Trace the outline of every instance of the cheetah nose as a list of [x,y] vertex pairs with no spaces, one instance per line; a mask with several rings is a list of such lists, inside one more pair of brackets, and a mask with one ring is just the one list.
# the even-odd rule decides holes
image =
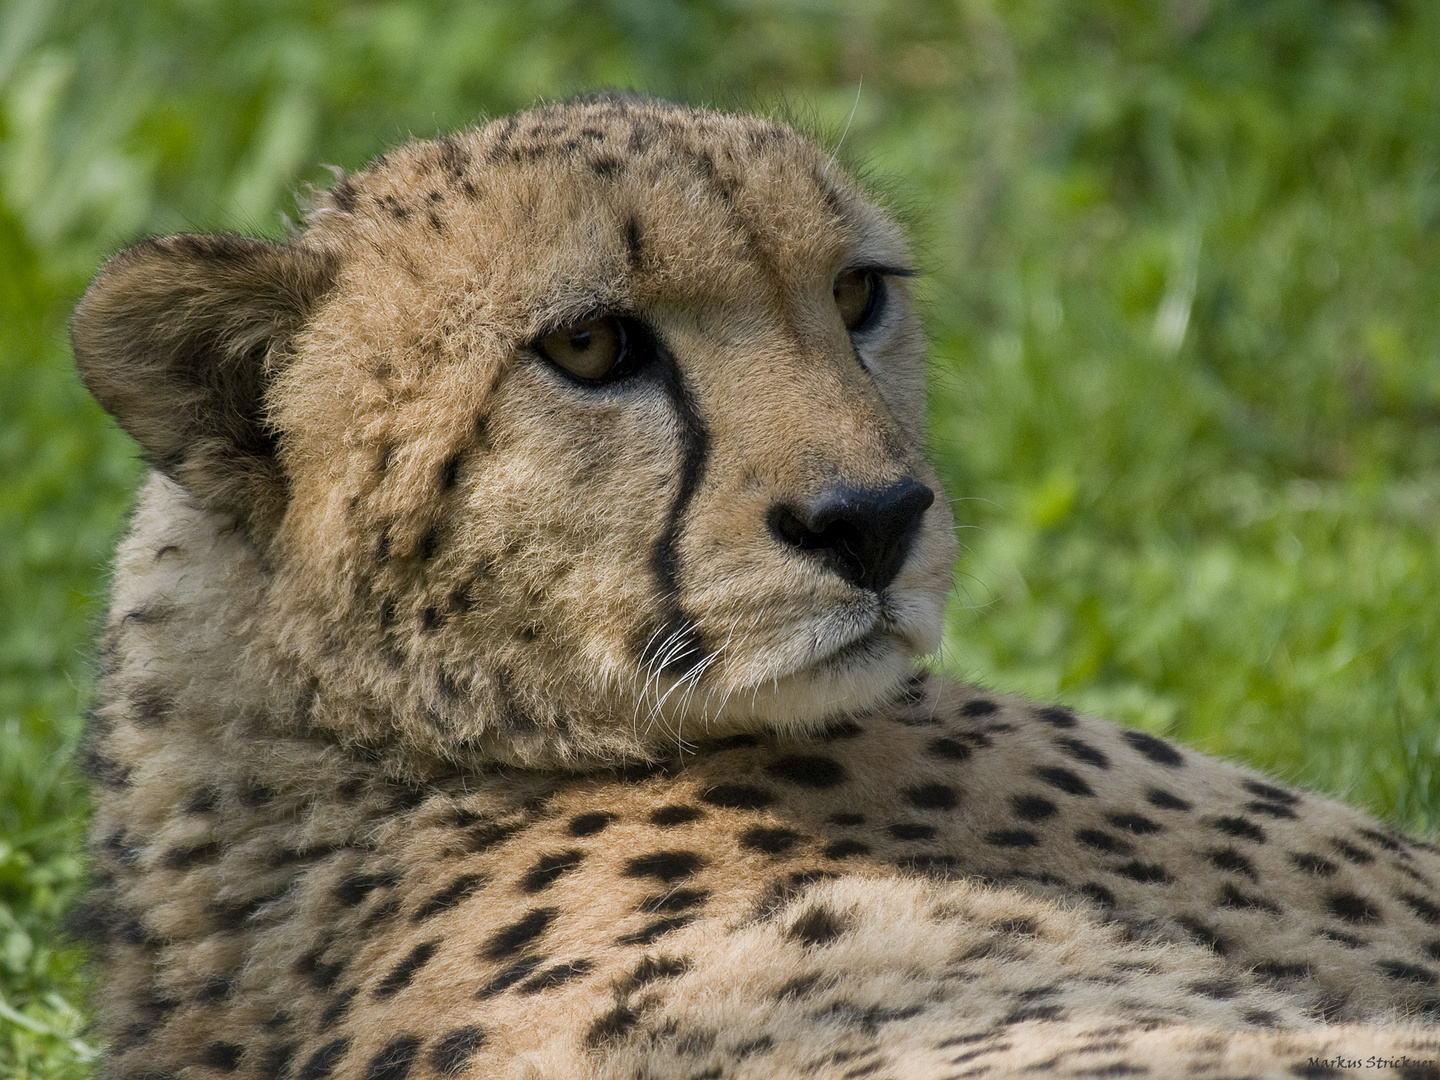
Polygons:
[[769,528],[781,543],[809,554],[852,585],[879,592],[893,580],[903,563],[918,528],[920,518],[934,501],[934,491],[909,476],[896,483],[881,489],[857,490],[841,483],[828,487],[804,504],[777,504],[768,515]]

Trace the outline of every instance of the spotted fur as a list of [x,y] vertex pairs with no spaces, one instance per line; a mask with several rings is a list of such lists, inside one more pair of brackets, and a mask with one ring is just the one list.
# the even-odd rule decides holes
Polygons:
[[[1332,1076],[1375,1054],[1426,1077],[1440,1057],[1440,852],[1347,808],[1144,733],[917,673],[912,660],[935,645],[954,551],[948,510],[923,456],[922,345],[904,283],[911,263],[899,233],[814,144],[779,124],[646,101],[602,99],[551,106],[390,154],[318,195],[299,235],[280,243],[193,235],[143,242],[107,263],[77,311],[73,336],[82,375],[155,466],[119,554],[84,767],[95,782],[94,890],[80,917],[104,966],[105,1076],[400,1080],[410,1077],[591,1077]],[[629,319],[648,352],[633,376],[583,386],[536,351],[543,335],[609,313]],[[859,267],[885,283],[879,315],[848,333],[831,299],[836,275]],[[854,505],[911,498],[875,573]]]

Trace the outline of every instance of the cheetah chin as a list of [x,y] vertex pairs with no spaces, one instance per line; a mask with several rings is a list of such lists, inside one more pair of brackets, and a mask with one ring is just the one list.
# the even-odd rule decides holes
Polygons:
[[909,288],[913,260],[897,227],[813,142],[776,122],[626,96],[559,103],[391,153],[318,193],[289,239],[182,235],[139,242],[107,262],[77,308],[72,331],[80,375],[153,466],[118,554],[83,767],[94,782],[93,888],[75,923],[95,941],[107,1078],[655,1078],[1050,1076],[1436,1076],[1440,1049],[1440,851],[1341,805],[1137,731],[926,675],[914,660],[936,647],[956,549],[948,504],[924,455],[924,346]]

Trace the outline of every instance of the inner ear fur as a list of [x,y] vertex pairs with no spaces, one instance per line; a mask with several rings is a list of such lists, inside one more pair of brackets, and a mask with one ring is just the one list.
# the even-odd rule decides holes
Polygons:
[[79,302],[70,330],[80,378],[101,404],[140,445],[147,460],[186,489],[201,505],[237,516],[261,538],[272,534],[284,512],[288,485],[276,455],[276,435],[266,421],[264,398],[269,374],[336,275],[334,258],[296,242],[272,242],[231,235],[181,235],[144,241],[122,251],[106,263]]

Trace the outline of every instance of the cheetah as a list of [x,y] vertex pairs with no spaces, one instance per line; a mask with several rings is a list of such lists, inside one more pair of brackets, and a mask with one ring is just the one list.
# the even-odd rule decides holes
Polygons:
[[387,154],[314,196],[298,231],[282,241],[191,234],[141,241],[108,261],[76,309],[72,339],[81,377],[153,466],[118,552],[83,765],[94,784],[93,887],[76,923],[96,943],[107,1078],[289,1080],[960,1077],[1440,1075],[1440,851],[1341,805],[1142,732],[934,676],[916,662],[936,647],[956,549],[948,504],[924,455],[924,346],[908,284],[915,265],[899,229],[813,141],[774,121],[618,95],[562,102]]

